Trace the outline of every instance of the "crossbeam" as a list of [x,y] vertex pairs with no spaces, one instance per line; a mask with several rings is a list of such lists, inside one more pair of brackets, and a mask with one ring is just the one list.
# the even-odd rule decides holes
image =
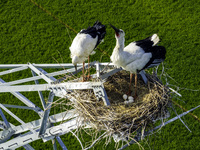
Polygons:
[[[19,136],[15,138],[3,143],[4,144],[0,144],[0,150],[9,149],[15,149],[27,144],[28,144],[34,141],[41,139],[41,138],[39,135],[38,137],[39,129],[35,130],[34,129],[34,134],[33,132],[29,132]],[[78,123],[76,118],[71,120],[70,120],[62,124],[46,129],[46,132],[44,134],[44,139],[43,137],[44,142],[54,139],[57,135],[58,136],[68,133],[71,130],[76,129],[78,124],[81,126],[82,125],[84,125]],[[80,119],[79,121],[81,121]]]
[[[17,126],[11,128],[15,131],[15,134],[20,134],[29,130],[29,128],[34,129],[39,129],[42,122],[42,119],[37,119],[39,120],[35,120],[28,123],[27,123]],[[77,117],[77,115],[74,110],[68,110],[70,111],[66,111],[58,114],[52,115],[49,117],[50,122],[53,123],[57,123],[63,121],[65,121],[72,118]],[[0,138],[3,133],[3,131],[0,131]]]
[[93,86],[99,86],[103,83],[99,82],[64,82],[66,83],[52,84],[46,84],[30,85],[23,85],[9,86],[5,86],[1,87],[0,85],[0,93],[13,92],[17,92],[15,91],[22,92],[39,91],[57,90],[68,89],[72,90],[75,89],[80,89],[78,90],[85,89],[93,89]]
[[[35,67],[44,68],[72,68],[75,66],[71,63],[67,63],[53,64],[40,64],[32,63]],[[27,67],[28,69],[28,64],[0,64],[0,69],[9,69],[21,67]],[[103,63],[99,63],[100,65],[107,66],[105,65],[113,66],[113,63],[105,62]],[[82,66],[82,64],[77,64],[77,68],[78,67]],[[85,65],[88,65],[88,63],[85,63]],[[91,63],[90,64],[91,66]]]

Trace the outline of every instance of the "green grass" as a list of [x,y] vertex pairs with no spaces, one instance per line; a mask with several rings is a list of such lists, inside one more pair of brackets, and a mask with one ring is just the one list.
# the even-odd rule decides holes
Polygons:
[[[98,47],[105,51],[110,55],[115,45],[114,31],[109,26],[110,23],[124,30],[126,34],[126,45],[132,41],[143,39],[155,33],[159,35],[162,40],[160,44],[166,47],[167,53],[167,57],[165,61],[166,71],[171,77],[175,79],[178,83],[173,83],[182,88],[195,89],[200,90],[200,48],[199,44],[200,28],[200,23],[199,19],[200,13],[200,1],[194,0],[126,0],[100,0],[96,1],[82,0],[63,1],[57,0],[34,0],[40,5],[69,26],[78,31],[91,25],[97,20],[107,25],[107,32],[104,43],[100,44]],[[33,63],[57,63],[55,59],[62,64],[62,58],[65,64],[71,62],[69,48],[71,43],[71,39],[75,38],[75,33],[50,15],[36,6],[30,0],[0,0],[0,64],[18,64],[30,62]],[[151,148],[157,150],[166,149],[200,149],[199,139],[200,135],[200,127],[199,122],[189,115],[182,118],[192,131],[192,134],[186,129],[182,123],[178,120],[168,125],[156,134],[150,137],[149,141],[140,143],[146,150]],[[199,98],[200,92],[196,92],[188,90],[181,90],[182,97],[176,101],[186,109],[190,109],[200,104]],[[68,149],[80,149],[78,142],[70,133],[62,137],[65,142]],[[98,60],[104,62],[110,61],[109,57],[97,50],[97,53],[90,58],[93,60]],[[52,145],[49,141],[43,145],[41,141],[30,144],[36,149],[52,149]],[[1,94],[0,99],[1,103],[12,98],[11,96]],[[12,78],[5,77],[6,81],[13,79],[26,77],[26,74],[18,74]],[[114,149],[114,143],[110,143],[107,147],[103,147],[105,149]],[[94,148],[102,150],[103,141]],[[199,109],[193,112],[196,116],[200,117]],[[137,145],[132,145],[129,149],[139,149]],[[90,141],[90,136],[85,138]],[[179,113],[183,112],[177,108]],[[26,114],[21,114],[23,118]],[[14,100],[10,103],[16,103]]]

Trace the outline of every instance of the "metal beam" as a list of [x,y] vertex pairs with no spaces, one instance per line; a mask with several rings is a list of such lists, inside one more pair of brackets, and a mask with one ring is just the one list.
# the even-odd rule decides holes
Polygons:
[[50,83],[54,81],[52,80],[38,69],[33,65],[30,63],[28,63],[29,68],[37,74],[43,79],[47,82]]
[[[19,134],[25,132],[29,130],[29,128],[35,129],[39,129],[40,126],[42,122],[42,119],[39,119],[37,120],[23,124],[24,125],[14,126],[11,125],[12,128],[15,132],[15,134]],[[65,112],[64,112],[50,116],[49,119],[51,123],[55,123],[68,120],[69,119],[79,116],[77,114],[76,115],[74,110],[70,110]],[[0,137],[3,133],[3,131],[0,131]]]
[[[38,70],[40,70],[43,74],[47,75],[48,73],[44,70],[42,68],[38,68]],[[55,82],[56,81],[58,80],[52,76],[49,76],[50,79]]]
[[[143,138],[148,135],[151,134],[156,130],[161,128],[162,127],[163,127],[168,124],[175,121],[176,120],[182,117],[190,112],[195,110],[196,109],[200,107],[200,105],[187,111],[182,113],[183,114],[178,115],[175,117],[167,121],[162,123],[151,130],[150,131],[146,131],[143,137]],[[141,141],[141,136],[135,136],[137,137],[133,139],[135,140],[132,140],[127,144],[123,146],[119,149],[117,150],[122,150],[127,147],[130,146],[130,145],[135,143],[139,141],[140,139]]]
[[1,87],[0,85],[0,93],[11,92],[19,91],[20,92],[24,92],[37,91],[41,91],[56,90],[69,89],[73,90],[74,89],[93,89],[94,86],[100,86],[103,84],[100,82],[63,82],[65,83],[53,84],[47,84],[31,85],[24,85],[8,86],[3,86]]
[[[77,118],[74,118],[62,124],[49,128],[47,128],[45,133],[44,134],[44,139],[43,137],[44,142],[49,141],[47,140],[51,140],[56,137],[54,136],[62,135],[67,133],[71,130],[78,128],[77,124],[82,125],[81,122],[83,120],[77,120]],[[0,144],[0,150],[9,149],[15,149],[27,144],[28,144],[39,139],[41,139],[42,138],[38,136],[39,130],[35,130],[35,133],[29,132],[12,139],[2,144]]]
[[5,122],[0,120],[0,129],[4,129],[2,130],[7,129],[7,127],[5,123]]
[[23,109],[34,110],[36,113],[38,110],[38,109],[34,107],[22,106],[15,105],[5,104],[1,104],[7,108],[12,108]]
[[[39,76],[34,76],[36,77],[31,77],[23,79],[13,81],[1,84],[0,85],[0,86],[4,86],[8,85],[6,86],[10,85],[19,84],[27,82],[37,80],[42,78]],[[50,77],[64,74],[69,73],[74,73],[76,72],[74,68],[69,69],[60,71],[58,71],[46,74],[46,76]],[[82,68],[83,67],[78,67],[77,70],[77,72],[80,72]],[[95,63],[96,62],[92,62],[91,64],[90,62],[90,66],[94,65]],[[86,67],[87,69],[87,66]]]
[[41,136],[41,135],[45,133],[43,132],[45,132],[48,125],[48,120],[51,108],[51,107],[53,100],[53,99],[55,95],[53,92],[50,92],[49,95],[48,102],[47,102],[44,114],[42,121],[41,127],[39,132],[39,136]]
[[55,138],[53,139],[52,140],[53,150],[57,150],[57,147]]
[[11,127],[4,114],[1,108],[0,109],[0,114],[6,126],[6,128],[10,128]]
[[[19,84],[32,81],[41,79],[41,77],[39,76],[34,76],[36,77],[31,77],[23,79],[13,81],[1,84],[0,85],[1,86],[6,86],[10,85]],[[73,67],[72,69],[64,70],[51,73],[46,74],[47,77],[48,75],[48,77],[60,75],[72,72],[72,73],[76,71],[75,70]],[[78,71],[82,71],[80,69],[83,67],[79,67],[78,70]]]
[[110,105],[110,103],[108,99],[107,94],[103,85],[102,83],[101,85],[95,86],[95,85],[91,87],[93,87],[93,91],[98,100],[102,99],[105,105],[108,106]]
[[[3,110],[4,108],[4,112],[5,111],[15,119],[23,125],[25,125],[25,122],[23,121],[13,113],[4,106],[1,104],[0,105],[0,106]],[[30,131],[34,132],[29,126],[28,128]]]
[[[35,108],[35,110],[38,114],[42,115],[41,112],[42,114],[42,110],[28,99],[20,93],[18,92],[16,92],[17,90],[16,91],[12,92],[9,92],[12,94],[25,104],[30,107]],[[2,84],[6,83],[3,79],[0,78],[0,84],[1,86],[1,82]],[[4,88],[0,86],[0,90],[1,89]]]
[[107,79],[110,75],[111,76],[116,73],[122,70],[122,68],[116,68],[118,69],[113,69],[110,71],[102,75],[101,78],[103,80]]
[[0,76],[3,75],[13,73],[15,72],[24,70],[28,68],[27,66],[20,66],[22,67],[15,68],[8,70],[0,72]]
[[[41,91],[38,91],[39,96],[43,109],[47,108],[46,107],[46,103],[44,99],[43,95]],[[39,83],[39,81],[38,80],[34,80],[35,84],[38,85]],[[31,71],[33,76],[36,76],[35,72],[32,70]]]
[[67,150],[66,146],[65,145],[61,139],[60,136],[56,136],[56,138],[63,150]]
[[22,146],[27,150],[34,150],[33,146],[32,148],[29,144]]
[[28,65],[26,64],[0,64],[0,69],[9,69],[21,67],[28,67]]
[[147,84],[148,80],[146,76],[146,74],[144,70],[140,71],[139,73],[141,76],[145,84]]
[[[35,67],[46,68],[72,68],[75,66],[71,63],[67,63],[53,64],[37,64],[33,63],[33,64]],[[25,64],[0,64],[0,69],[9,69],[21,67],[26,67],[29,65]],[[106,65],[109,63],[100,63],[100,65]],[[77,64],[77,66],[82,66],[82,64]],[[113,65],[111,62],[109,66],[112,66]],[[87,65],[87,63],[84,64]]]

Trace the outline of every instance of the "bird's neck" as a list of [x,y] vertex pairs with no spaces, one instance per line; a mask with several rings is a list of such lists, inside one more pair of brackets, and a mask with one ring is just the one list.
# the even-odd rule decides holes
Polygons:
[[124,38],[120,39],[118,39],[117,37],[116,42],[115,50],[119,51],[123,51],[124,47],[124,40],[125,42]]

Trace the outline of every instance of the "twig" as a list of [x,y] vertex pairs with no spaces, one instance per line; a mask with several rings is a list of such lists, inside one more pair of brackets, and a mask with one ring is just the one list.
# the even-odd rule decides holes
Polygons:
[[107,132],[105,132],[100,136],[88,147],[83,150],[87,150],[93,147],[95,143],[99,141],[101,139],[102,139],[103,136],[107,134]]
[[81,146],[82,150],[84,150],[84,148],[81,141],[80,140],[76,134],[70,130],[68,131],[73,134],[79,142]]
[[[177,106],[185,111],[189,111],[186,109],[182,106],[177,103],[173,100],[171,101]],[[190,115],[194,118],[199,122],[200,122],[200,118],[197,117],[197,116],[190,112],[189,115]]]

